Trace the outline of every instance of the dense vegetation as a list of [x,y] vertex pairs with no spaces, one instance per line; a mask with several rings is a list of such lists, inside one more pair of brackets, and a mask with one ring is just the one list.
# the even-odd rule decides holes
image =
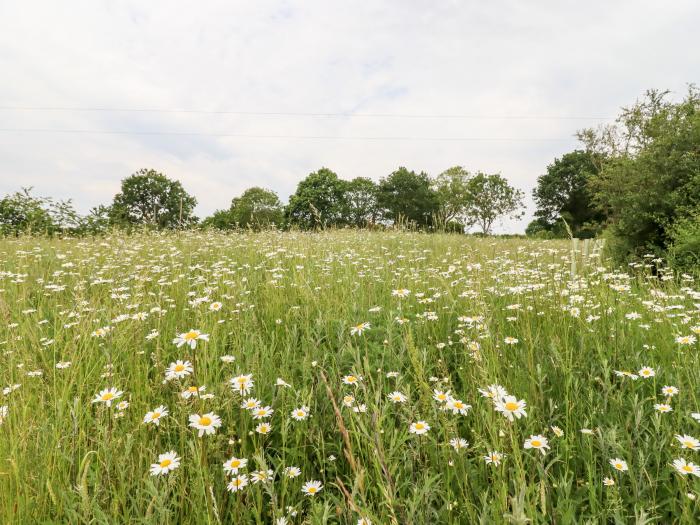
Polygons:
[[568,241],[484,239],[404,232],[332,231],[316,233],[245,233],[186,232],[104,236],[100,239],[0,239],[0,304],[5,322],[0,328],[0,523],[271,523],[282,524],[585,523],[698,523],[700,483],[699,310],[700,293],[691,277],[672,274],[657,260],[658,274],[652,278],[649,265],[637,265],[628,273],[605,270],[596,253],[572,254]]

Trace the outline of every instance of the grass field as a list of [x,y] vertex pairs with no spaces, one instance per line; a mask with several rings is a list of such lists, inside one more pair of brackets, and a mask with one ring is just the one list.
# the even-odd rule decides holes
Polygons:
[[691,278],[663,272],[652,278],[650,268],[609,269],[599,258],[577,256],[573,272],[569,242],[466,238],[462,236],[340,231],[315,234],[273,233],[224,235],[197,233],[67,240],[7,239],[0,242],[0,387],[0,523],[375,523],[696,523],[700,518],[700,441],[699,343],[700,293]]

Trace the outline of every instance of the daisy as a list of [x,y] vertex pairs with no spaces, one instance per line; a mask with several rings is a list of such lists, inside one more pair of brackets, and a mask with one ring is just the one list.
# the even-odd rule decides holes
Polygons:
[[200,393],[205,392],[207,386],[199,386],[201,387],[194,386],[190,386],[180,394],[183,399],[189,399],[193,397],[200,397]]
[[482,396],[490,399],[494,401],[501,400],[507,396],[508,394],[505,388],[500,385],[496,384],[492,384],[484,389],[478,389]]
[[345,395],[342,401],[344,406],[348,407],[352,407],[354,405],[355,401],[355,397],[351,395]]
[[251,373],[246,375],[240,375],[235,377],[230,380],[230,382],[232,389],[241,395],[248,395],[253,388],[254,382]]
[[251,410],[252,415],[253,419],[262,419],[270,417],[274,411],[271,407],[268,406],[264,407],[260,406]]
[[552,430],[556,437],[561,437],[565,434],[564,433],[560,427],[556,426],[552,426],[551,429]]
[[691,345],[695,343],[697,339],[696,338],[696,337],[692,335],[687,335],[689,336],[677,336],[675,340],[677,344],[682,345]]
[[678,394],[679,392],[678,388],[674,386],[664,386],[661,390],[662,394],[668,397],[672,397]]
[[454,450],[459,451],[464,448],[468,447],[468,443],[465,439],[461,438],[452,438],[449,443],[451,447],[452,446]]
[[100,402],[105,403],[106,406],[110,407],[113,401],[117,399],[122,396],[123,392],[116,389],[115,387],[104,389],[98,393],[92,401],[92,403],[98,403]]
[[362,376],[348,375],[347,375],[342,378],[342,382],[347,385],[351,385],[354,386],[358,384],[362,380]]
[[350,333],[352,335],[362,335],[363,332],[370,329],[371,327],[370,323],[368,322],[363,322],[351,328]]
[[696,412],[692,413],[689,415],[695,420],[699,422],[700,422],[700,413]]
[[181,458],[178,457],[176,451],[171,451],[160,455],[159,454],[157,462],[151,465],[150,470],[151,475],[155,476],[160,475],[165,475],[179,467]]
[[301,473],[301,469],[299,467],[293,466],[289,466],[284,469],[284,475],[290,479],[298,477]]
[[220,357],[220,360],[225,363],[232,363],[235,361],[235,357],[230,355],[225,355]]
[[449,391],[444,392],[436,389],[434,389],[433,394],[433,399],[441,403],[445,403],[451,398],[450,393]]
[[222,309],[223,304],[219,302],[212,302],[211,304],[210,302],[209,309],[211,311],[218,311]]
[[274,474],[272,469],[266,470],[259,470],[252,472],[250,478],[252,482],[256,484],[262,482],[262,483],[267,482],[272,480]]
[[188,361],[177,360],[176,362],[170,364],[165,374],[166,380],[181,379],[179,378],[185,377],[193,372],[193,368],[192,364]]
[[398,391],[395,391],[387,395],[389,399],[390,400],[394,403],[402,403],[406,402],[407,398],[404,394]]
[[409,428],[409,432],[417,435],[421,435],[425,434],[429,431],[431,427],[427,423],[423,421],[418,421],[411,424]]
[[457,414],[466,415],[471,406],[465,403],[460,400],[454,399],[449,399],[444,407],[448,410],[452,410],[452,414]]
[[260,402],[258,399],[252,398],[248,398],[244,400],[243,400],[240,406],[240,407],[244,409],[251,410],[258,408],[260,406]]
[[294,420],[299,421],[301,421],[307,419],[309,414],[309,410],[310,410],[308,406],[302,406],[298,408],[296,408],[292,411],[291,416]]
[[625,472],[623,471],[628,471],[628,464],[624,460],[617,458],[616,458],[609,460],[610,465],[615,469],[615,470]]
[[536,449],[540,451],[544,456],[546,453],[546,449],[549,449],[548,440],[544,436],[540,435],[531,435],[524,443],[524,449]]
[[502,413],[508,420],[512,422],[514,416],[519,419],[520,418],[527,415],[525,410],[526,406],[526,402],[523,400],[518,401],[515,396],[508,395],[501,399],[495,401],[495,410]]
[[232,457],[223,463],[223,468],[226,474],[238,474],[239,470],[245,468],[247,465],[248,461],[246,458],[242,458]]
[[692,449],[690,450],[696,451],[700,450],[700,441],[692,436],[686,435],[676,435],[675,437],[679,442],[682,448]]
[[654,404],[654,408],[659,412],[664,413],[670,412],[673,410],[671,406],[671,405],[663,403],[657,403],[659,404]]
[[313,497],[323,489],[323,486],[321,482],[316,480],[311,480],[304,483],[301,490],[305,495]]
[[510,345],[514,345],[518,343],[520,341],[516,338],[512,337],[507,337],[504,339],[504,343]]
[[361,518],[357,520],[357,525],[372,525],[372,521],[367,518]]
[[606,486],[613,486],[615,485],[615,481],[612,478],[606,477],[603,480],[603,484]]
[[499,466],[505,456],[501,452],[491,451],[486,455],[482,457],[487,465]]
[[397,289],[392,291],[392,296],[403,298],[408,297],[410,294],[410,290],[406,289]]
[[7,405],[3,405],[1,406],[0,407],[0,425],[2,425],[2,424],[7,417],[9,412],[9,408]]
[[249,484],[248,476],[244,474],[241,475],[238,475],[231,480],[227,485],[227,490],[231,492],[235,492],[240,491]]
[[190,330],[190,331],[180,334],[175,338],[173,339],[173,343],[177,345],[178,348],[186,344],[192,349],[196,348],[198,340],[209,341],[209,335],[201,333],[199,330]]
[[255,429],[257,433],[264,435],[268,434],[272,431],[272,426],[268,423],[261,423],[257,425]]
[[678,473],[683,476],[693,475],[700,478],[700,466],[697,465],[682,458],[679,458],[674,460],[672,464]]
[[206,433],[207,435],[216,433],[216,428],[221,427],[221,421],[219,416],[211,412],[203,415],[195,414],[189,416],[190,425],[189,426],[198,430],[198,436],[201,437]]
[[638,371],[639,376],[646,379],[655,376],[655,372],[654,369],[645,366]]

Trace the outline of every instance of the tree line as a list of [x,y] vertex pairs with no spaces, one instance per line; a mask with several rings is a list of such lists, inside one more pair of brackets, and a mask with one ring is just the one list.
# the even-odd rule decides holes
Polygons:
[[[200,221],[194,214],[197,199],[186,192],[180,183],[152,170],[142,170],[124,179],[111,204],[93,208],[87,216],[78,215],[70,202],[36,197],[25,189],[0,199],[0,234],[11,235],[28,232],[80,234],[135,227],[172,228],[208,227],[226,230],[230,229],[359,227],[363,228],[398,226],[434,231],[464,232],[475,227],[484,234],[490,234],[496,222],[505,217],[519,219],[523,213],[523,194],[499,174],[475,173],[456,165],[434,177],[402,167],[376,182],[364,176],[345,181],[328,168],[321,168],[301,180],[285,206],[274,191],[258,187],[250,188],[232,200],[230,207]],[[532,194],[536,206],[535,219],[526,227],[526,234],[538,238],[605,237],[607,252],[619,262],[667,256],[676,267],[696,272],[700,267],[700,90],[692,84],[681,101],[671,101],[667,91],[651,90],[629,107],[624,107],[614,123],[578,131],[580,147],[553,160],[540,177]]]
[[143,169],[124,179],[120,190],[110,205],[94,207],[87,216],[82,217],[75,213],[70,202],[35,197],[26,189],[0,200],[0,227],[4,234],[17,234],[30,231],[50,233],[99,233],[114,228],[149,227],[163,229],[206,227],[224,230],[278,228],[318,229],[334,227],[351,227],[364,228],[396,226],[419,229],[461,232],[475,226],[488,235],[497,220],[504,217],[520,218],[524,207],[522,191],[515,189],[500,174],[472,173],[461,167],[452,167],[434,178],[401,167],[376,183],[365,176],[346,181],[326,167],[311,173],[300,182],[287,205],[283,205],[277,194],[268,188],[252,187],[233,199],[228,209],[218,210],[201,222],[193,213],[197,200],[185,190],[181,183],[153,170]]

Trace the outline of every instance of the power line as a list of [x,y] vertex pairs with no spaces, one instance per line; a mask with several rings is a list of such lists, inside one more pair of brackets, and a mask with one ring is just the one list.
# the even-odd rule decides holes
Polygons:
[[40,111],[63,112],[105,112],[146,113],[168,113],[254,116],[289,117],[359,118],[388,118],[443,119],[501,120],[610,120],[614,117],[594,116],[540,115],[496,115],[474,114],[412,114],[390,113],[310,112],[271,112],[249,111],[186,109],[151,108],[118,108],[96,107],[65,107],[43,106],[0,106],[1,111]]
[[567,141],[572,138],[541,138],[531,137],[527,138],[517,137],[431,137],[409,136],[335,136],[313,135],[271,135],[228,133],[195,132],[159,131],[102,130],[80,129],[34,128],[0,128],[0,133],[49,133],[72,134],[96,134],[129,135],[183,136],[196,136],[234,138],[269,139],[329,140],[372,141],[443,141],[466,142],[534,142]]

